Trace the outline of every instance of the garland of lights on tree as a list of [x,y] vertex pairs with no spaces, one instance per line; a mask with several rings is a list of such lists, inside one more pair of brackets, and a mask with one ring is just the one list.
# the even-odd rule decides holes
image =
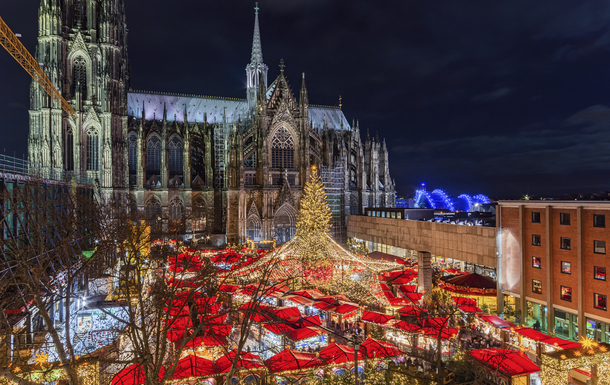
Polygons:
[[270,275],[270,280],[279,282],[292,280],[297,288],[313,287],[335,293],[340,293],[360,302],[390,306],[389,302],[383,294],[377,275],[382,271],[398,269],[402,266],[394,262],[373,260],[365,256],[352,254],[332,239],[329,232],[330,226],[331,212],[327,201],[323,183],[321,181],[316,167],[312,166],[310,181],[306,183],[296,224],[297,230],[295,236],[275,251],[266,255],[257,262],[232,273],[249,280],[256,281],[262,267],[274,265],[274,270]]

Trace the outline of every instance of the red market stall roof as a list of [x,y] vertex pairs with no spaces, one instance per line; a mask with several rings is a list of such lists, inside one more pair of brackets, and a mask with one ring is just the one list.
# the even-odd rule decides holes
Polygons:
[[487,366],[492,368],[512,377],[534,373],[540,371],[540,368],[523,353],[519,351],[495,348],[489,348],[470,351],[469,355]]
[[406,354],[392,344],[388,342],[377,340],[372,338],[368,338],[365,342],[361,344],[360,348],[360,352],[364,357],[371,358],[381,358]]
[[479,318],[497,327],[504,328],[511,328],[516,326],[516,325],[499,317],[491,315],[479,315]]
[[457,305],[458,308],[462,311],[466,313],[479,313],[481,314],[485,312],[476,306],[468,305]]
[[417,302],[420,301],[423,296],[423,293],[405,293],[404,296],[408,299],[413,302]]
[[477,306],[477,302],[476,299],[472,298],[455,296],[452,296],[452,298],[457,305],[464,305]]
[[542,341],[547,340],[552,337],[533,329],[526,327],[517,327],[515,328],[511,328],[510,330],[523,336],[529,339],[536,341]]
[[298,341],[318,335],[327,333],[322,329],[314,326],[308,326],[293,331],[288,333],[288,337],[293,341]]
[[295,371],[307,369],[324,365],[324,362],[315,354],[299,352],[291,349],[286,349],[265,361],[265,363],[271,372],[276,373],[280,373],[288,371]]
[[408,305],[398,309],[398,311],[401,316],[412,317],[419,317],[423,311],[425,313],[429,312],[425,309],[419,307],[412,304]]
[[384,283],[379,283],[380,286],[383,291],[390,291],[390,292],[392,291],[388,285]]
[[447,328],[431,327],[429,328],[422,328],[417,332],[425,335],[434,337],[435,339],[439,337],[439,333],[442,340],[446,340],[452,338],[458,334],[459,330],[456,328]]
[[553,337],[546,340],[540,341],[543,343],[547,344],[552,345],[561,349],[580,348],[582,347],[582,345],[576,342],[570,341],[555,337]]
[[302,318],[298,321],[297,320],[297,324],[304,326],[321,326],[322,322],[319,316],[320,315],[312,315],[314,316],[310,316]]
[[463,272],[459,270],[452,268],[447,268],[440,271],[445,272],[450,274],[459,275],[463,275],[470,274],[467,272]]
[[283,299],[291,301],[301,305],[311,305],[313,304],[315,300],[304,297],[297,295],[291,295],[293,294],[289,295],[283,296]]
[[[246,352],[242,351],[237,359],[236,366],[236,370],[254,370],[264,368],[266,367],[260,357],[251,353]],[[229,372],[235,359],[236,355],[236,350],[234,350],[229,352],[223,356],[219,358],[214,362],[217,369],[217,373],[221,374]]]
[[410,332],[414,332],[422,328],[421,327],[421,326],[403,321],[401,321],[393,325],[394,327],[404,331]]
[[362,317],[362,321],[363,321],[371,323],[382,324],[382,325],[388,323],[392,318],[393,320],[395,316],[386,314],[375,312],[365,310],[363,313]]
[[184,347],[185,349],[189,348],[193,348],[201,346],[223,346],[228,345],[228,340],[226,336],[220,335],[205,335],[203,336],[198,336],[194,338],[187,343],[186,343]]
[[404,259],[401,257],[377,251],[374,251],[370,253],[369,252],[368,257],[377,260],[381,260],[393,262],[399,262],[400,264],[401,260],[404,264]]
[[409,293],[415,293],[417,289],[417,285],[402,285],[398,286],[399,291],[406,294]]
[[[354,361],[355,352],[353,348],[342,344],[332,343],[324,348],[319,352],[319,356],[328,364],[337,364]],[[361,360],[362,355],[359,350],[358,355]]]
[[274,309],[270,306],[265,304],[259,303],[248,302],[239,307],[238,310],[241,310],[243,315],[249,318],[254,322],[267,322],[271,320]]
[[316,298],[315,300],[318,301],[322,301],[328,303],[336,303],[340,300],[345,301],[349,301],[351,300],[344,295],[340,294],[336,294],[334,295],[329,295],[321,297]]
[[474,273],[470,273],[466,275],[460,275],[448,277],[444,277],[443,281],[439,286],[443,289],[452,292],[462,294],[482,296],[496,296],[496,291],[497,283],[490,278]]
[[223,292],[232,293],[236,292],[240,287],[239,285],[221,284],[218,289],[219,292]]
[[316,299],[324,296],[324,293],[323,293],[316,289],[309,289],[305,290],[297,291],[290,294],[292,295],[296,295],[311,299]]
[[194,377],[203,377],[215,375],[217,372],[213,361],[194,355],[189,355],[179,360],[174,371],[174,373],[171,379],[176,380],[184,379]]
[[331,311],[340,314],[346,314],[356,310],[360,308],[359,306],[352,304],[343,304]]
[[283,334],[292,332],[296,330],[295,328],[289,325],[285,324],[266,324],[265,323],[264,328],[277,335],[283,335]]
[[[140,364],[135,363],[125,368],[119,372],[114,376],[112,380],[111,385],[138,385],[146,383],[146,377],[145,373]],[[165,375],[165,368],[161,366],[159,373],[159,381],[161,381]]]
[[325,302],[317,302],[313,304],[313,306],[321,310],[326,311],[335,311],[332,309],[336,309],[338,306],[334,304]]
[[294,321],[298,320],[301,316],[301,314],[298,308],[296,307],[284,307],[280,308],[272,309],[276,316],[284,320],[289,321]]

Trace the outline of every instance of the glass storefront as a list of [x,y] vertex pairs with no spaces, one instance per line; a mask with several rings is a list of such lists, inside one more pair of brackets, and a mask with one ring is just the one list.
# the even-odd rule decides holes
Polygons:
[[610,325],[606,323],[588,318],[587,317],[586,328],[587,337],[588,337],[597,341],[597,342],[608,343],[610,340]]
[[555,323],[554,321],[555,334],[557,337],[576,341],[578,338],[578,316],[573,314],[568,313],[560,310],[554,309],[555,317]]
[[529,301],[527,301],[527,317],[526,322],[527,326],[534,329],[542,332],[547,334],[547,307],[543,305]]
[[520,307],[520,302],[518,297],[513,296],[505,294],[504,297],[504,319],[515,324],[519,325],[520,323],[521,312]]

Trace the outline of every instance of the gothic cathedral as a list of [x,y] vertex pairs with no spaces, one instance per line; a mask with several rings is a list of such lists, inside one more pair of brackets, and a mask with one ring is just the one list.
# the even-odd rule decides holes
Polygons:
[[362,213],[365,207],[393,207],[395,191],[389,172],[387,147],[377,138],[362,140],[358,124],[349,124],[340,107],[310,105],[304,74],[297,100],[284,74],[284,62],[280,63],[280,74],[268,85],[268,68],[263,59],[257,7],[254,22],[254,35],[250,62],[246,67],[247,92],[246,99],[146,92],[130,90],[124,0],[41,0],[39,12],[39,35],[36,57],[52,82],[77,112],[78,118],[73,120],[33,82],[31,88],[29,158],[32,168],[44,175],[79,175],[95,180],[103,194],[126,195],[133,215],[147,220],[153,229],[178,234],[226,234],[230,243],[247,239],[286,241],[294,235],[299,200],[313,164],[319,168],[333,214],[332,232],[340,241],[345,239],[346,215]]

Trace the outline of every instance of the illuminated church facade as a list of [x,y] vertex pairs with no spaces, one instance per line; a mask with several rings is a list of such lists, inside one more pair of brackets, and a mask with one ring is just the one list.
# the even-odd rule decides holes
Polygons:
[[310,105],[304,73],[297,99],[289,85],[281,62],[279,75],[268,85],[268,68],[263,60],[257,7],[255,17],[253,44],[250,63],[246,66],[247,98],[215,97],[134,91],[130,89],[124,0],[40,0],[37,59],[51,80],[77,112],[79,119],[72,119],[33,82],[31,89],[29,159],[34,169],[46,172],[82,175],[96,180],[103,194],[125,195],[134,216],[147,220],[153,229],[181,233],[225,233],[230,243],[247,239],[286,241],[294,235],[299,201],[312,165],[318,166],[326,187],[333,216],[333,233],[342,239],[347,215],[362,213],[365,207],[394,207],[395,185],[389,174],[388,152],[385,142],[367,135],[363,142],[358,124],[349,124],[340,107]]

